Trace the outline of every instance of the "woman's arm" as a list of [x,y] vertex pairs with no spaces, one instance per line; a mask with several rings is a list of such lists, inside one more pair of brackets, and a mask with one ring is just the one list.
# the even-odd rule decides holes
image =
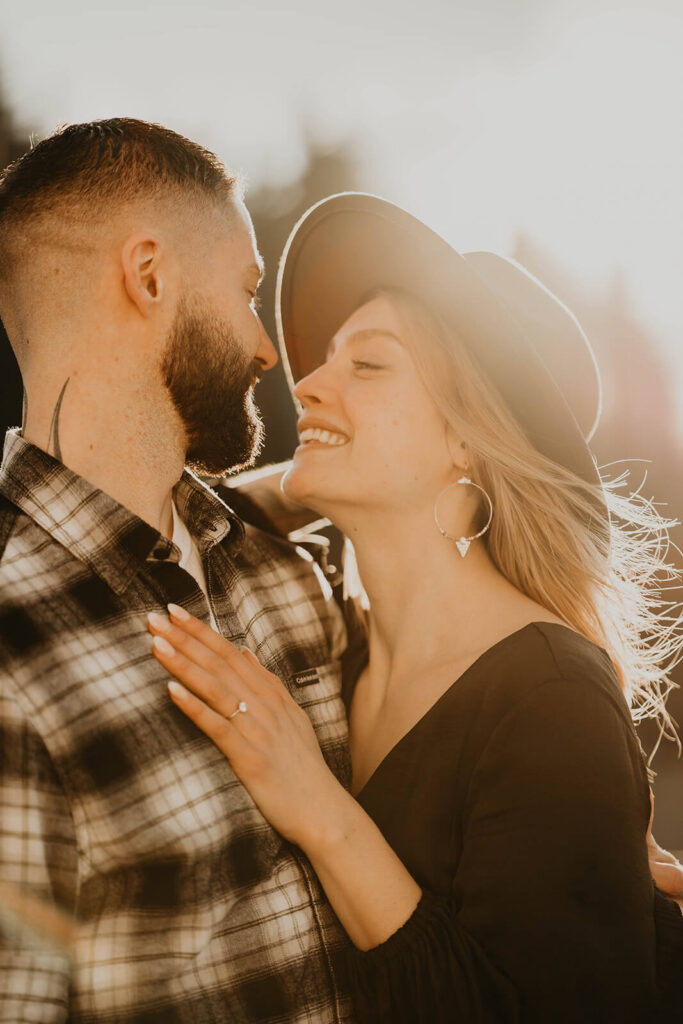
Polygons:
[[649,815],[649,788],[640,749],[616,683],[592,663],[576,664],[573,677],[547,679],[514,705],[488,736],[471,780],[470,797],[463,816],[463,842],[454,887],[460,924],[479,940],[496,964],[515,981],[529,1022],[639,1022],[651,1019],[656,993],[656,948],[652,882],[649,875],[645,838]]
[[240,492],[261,509],[280,532],[284,535],[306,529],[310,532],[321,519],[317,514],[294,502],[284,494],[281,488],[282,477],[292,465],[291,461],[264,466],[244,471],[237,475],[220,478],[217,482],[229,489]]
[[[300,846],[310,860],[343,927],[355,945],[364,951],[380,944],[401,927],[414,911],[422,892],[368,815],[335,778],[323,759],[311,722],[277,677],[265,670],[251,652],[242,652],[197,619],[176,606],[169,606],[171,618],[150,614],[150,631],[155,635],[154,654],[163,666],[185,685],[169,684],[169,691],[176,705],[218,745],[266,818],[284,837]],[[229,717],[243,700],[248,710]]]
[[421,889],[388,844],[377,827],[360,806],[347,792],[342,790],[343,798],[328,806],[327,815],[330,819],[324,831],[314,830],[302,835],[299,844],[308,857],[338,918],[355,946],[364,951],[381,945],[402,926],[414,911],[421,897]]
[[[309,720],[276,677],[265,671],[252,654],[242,652],[172,605],[172,622],[151,616],[158,661],[202,699],[170,683],[174,701],[220,747],[270,823],[307,853],[341,922],[359,950],[352,960],[352,988],[359,1021],[438,1024],[458,1018],[472,1022],[516,1020],[518,996],[529,1024],[618,1021],[628,1024],[647,1020],[656,999],[654,918],[645,839],[649,810],[648,786],[638,746],[619,693],[608,693],[592,679],[550,679],[512,707],[484,739],[457,841],[460,852],[452,899],[424,894],[366,815],[327,770]],[[234,713],[242,700],[249,710]]]
[[647,835],[648,856],[651,874],[659,890],[673,900],[683,912],[683,866],[674,855],[660,846],[653,835],[652,830],[654,811],[654,794],[650,789],[651,812]]

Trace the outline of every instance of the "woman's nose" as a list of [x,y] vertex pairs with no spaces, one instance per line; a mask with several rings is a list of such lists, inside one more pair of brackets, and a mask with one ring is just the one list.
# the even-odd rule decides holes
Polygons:
[[307,375],[299,380],[295,386],[294,391],[295,396],[304,407],[321,403],[324,395],[329,389],[326,385],[325,380],[325,363],[312,371]]

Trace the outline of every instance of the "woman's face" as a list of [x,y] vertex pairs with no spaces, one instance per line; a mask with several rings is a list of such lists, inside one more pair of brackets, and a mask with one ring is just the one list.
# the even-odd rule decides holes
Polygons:
[[409,512],[425,507],[431,509],[436,495],[453,477],[453,463],[446,437],[446,425],[421,380],[405,340],[405,332],[400,318],[388,297],[380,296],[359,307],[337,331],[322,365],[297,384],[296,394],[304,409],[298,425],[300,443],[295,452],[292,467],[282,482],[286,495],[333,519],[337,510],[370,508]]

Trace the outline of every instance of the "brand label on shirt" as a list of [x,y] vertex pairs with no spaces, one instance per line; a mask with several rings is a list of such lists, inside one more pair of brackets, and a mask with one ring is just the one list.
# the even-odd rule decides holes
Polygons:
[[312,669],[308,669],[295,673],[293,679],[296,686],[305,686],[314,684],[319,682],[318,669],[314,668]]

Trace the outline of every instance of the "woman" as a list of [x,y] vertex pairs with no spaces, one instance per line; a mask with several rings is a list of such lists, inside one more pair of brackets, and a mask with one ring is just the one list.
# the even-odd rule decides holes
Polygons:
[[286,248],[279,284],[280,328],[300,406],[300,443],[284,483],[286,494],[332,520],[352,542],[367,601],[366,644],[347,658],[346,689],[353,775],[351,796],[328,771],[305,713],[251,652],[241,652],[174,605],[168,622],[153,621],[156,657],[184,686],[169,684],[173,700],[218,744],[271,824],[305,851],[357,952],[350,958],[349,981],[361,1021],[644,1021],[652,1019],[657,994],[656,927],[665,956],[674,954],[677,907],[670,903],[654,909],[645,840],[650,812],[648,780],[627,705],[664,714],[665,668],[678,643],[674,625],[656,624],[657,581],[667,576],[656,547],[643,541],[648,528],[661,538],[666,528],[651,510],[619,498],[603,486],[587,445],[599,413],[599,380],[589,345],[574,318],[552,295],[514,264],[486,253],[461,257],[421,223],[375,197],[346,194],[319,203],[297,225]]

